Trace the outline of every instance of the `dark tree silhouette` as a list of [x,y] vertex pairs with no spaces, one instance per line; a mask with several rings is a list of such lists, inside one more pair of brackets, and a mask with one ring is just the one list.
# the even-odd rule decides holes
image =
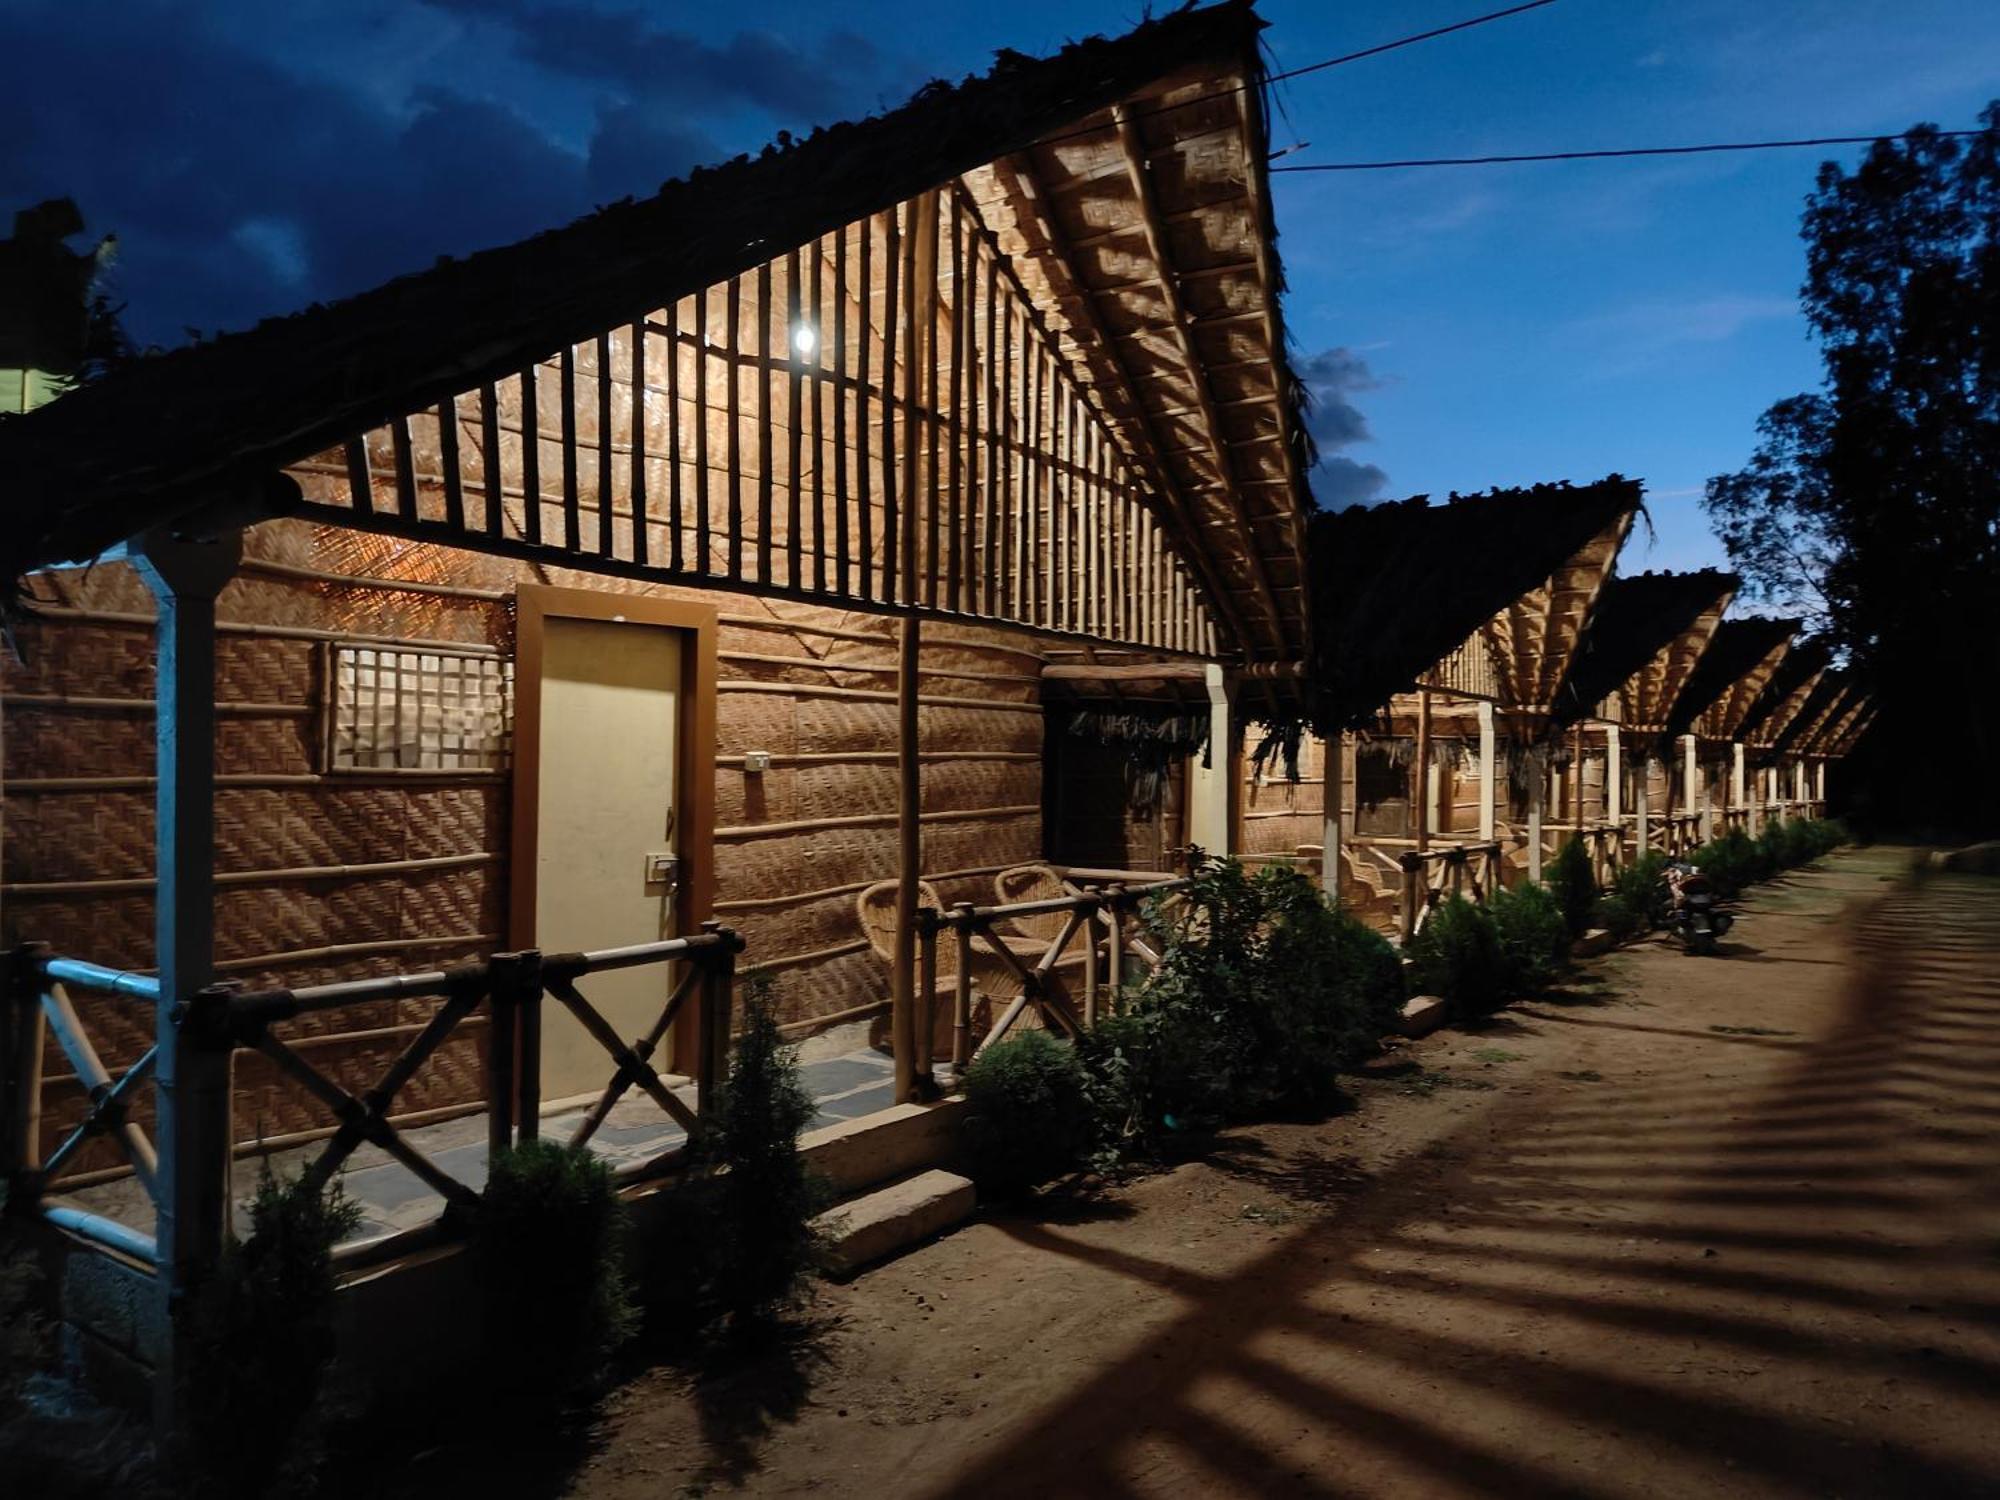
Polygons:
[[1823,351],[1825,388],[1777,403],[1760,420],[1760,444],[1747,468],[1709,480],[1705,506],[1753,595],[1804,614],[1826,630],[1875,697],[1882,713],[1842,780],[1860,810],[1905,828],[2000,829],[2000,779],[1992,764],[2000,742],[2000,100],[1982,114],[1983,134],[1954,140],[1925,125],[1875,144],[1855,171],[1823,165],[1803,219],[1809,261],[1802,304]]

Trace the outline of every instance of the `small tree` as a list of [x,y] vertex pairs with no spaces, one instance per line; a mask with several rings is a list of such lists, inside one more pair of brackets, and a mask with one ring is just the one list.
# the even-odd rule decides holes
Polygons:
[[185,1460],[208,1487],[229,1495],[260,1494],[282,1470],[307,1470],[318,1456],[316,1443],[301,1441],[301,1432],[316,1404],[324,1375],[336,1352],[333,1247],[360,1222],[360,1207],[346,1199],[338,1181],[324,1193],[302,1179],[280,1180],[265,1168],[250,1207],[250,1238],[228,1243],[216,1268],[180,1316],[187,1319],[191,1365],[184,1375],[191,1433]]
[[812,1221],[828,1195],[799,1152],[798,1139],[816,1114],[816,1105],[801,1076],[794,1049],[783,1043],[766,979],[745,988],[744,1029],[732,1053],[728,1077],[700,1143],[700,1156],[720,1171],[714,1186],[712,1287],[720,1308],[739,1320],[758,1319],[791,1302],[818,1261],[819,1238]]
[[1489,909],[1501,958],[1505,989],[1516,994],[1545,988],[1560,976],[1569,958],[1570,932],[1553,893],[1539,882],[1530,882],[1516,888],[1495,891]]
[[1598,894],[1596,879],[1588,852],[1580,839],[1573,836],[1564,843],[1548,869],[1547,882],[1571,937],[1580,937],[1588,930]]
[[1090,1082],[1077,1050],[1044,1031],[1030,1031],[995,1043],[973,1060],[966,1073],[967,1133],[974,1174],[983,1192],[996,1197],[1015,1197],[1078,1166],[1095,1133]]
[[473,1223],[469,1252],[484,1304],[488,1380],[504,1395],[538,1404],[558,1404],[596,1385],[637,1323],[626,1274],[629,1222],[607,1164],[587,1150],[535,1139],[495,1155]]
[[1439,995],[1461,1014],[1485,1014],[1498,1008],[1505,1000],[1505,969],[1492,919],[1484,909],[1455,894],[1437,907],[1407,945],[1406,953],[1411,961],[1413,986],[1421,992]]

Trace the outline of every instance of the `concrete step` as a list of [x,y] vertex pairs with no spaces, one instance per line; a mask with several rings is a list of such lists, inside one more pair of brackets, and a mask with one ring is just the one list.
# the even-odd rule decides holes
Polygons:
[[865,1189],[906,1177],[926,1168],[954,1165],[965,1107],[963,1098],[952,1097],[928,1104],[898,1105],[811,1131],[801,1137],[799,1146],[810,1167],[828,1181],[836,1194],[843,1198]]
[[866,1193],[821,1214],[816,1223],[826,1238],[829,1269],[842,1278],[873,1262],[882,1259],[946,1231],[966,1219],[976,1207],[976,1193],[970,1178],[933,1168]]

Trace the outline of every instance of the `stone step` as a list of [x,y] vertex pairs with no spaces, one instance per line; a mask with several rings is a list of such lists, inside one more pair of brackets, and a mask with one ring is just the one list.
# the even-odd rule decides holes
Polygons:
[[823,1213],[815,1222],[826,1238],[828,1266],[832,1274],[844,1278],[866,1265],[889,1256],[946,1231],[966,1219],[976,1207],[976,1193],[970,1178],[933,1168],[867,1193]]

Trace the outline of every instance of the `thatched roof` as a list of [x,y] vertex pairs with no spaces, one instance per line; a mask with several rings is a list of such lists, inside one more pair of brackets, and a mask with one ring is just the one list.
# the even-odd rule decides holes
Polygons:
[[[1314,723],[1328,731],[1362,725],[1468,639],[1486,631],[1501,656],[1515,654],[1510,607],[1528,595],[1574,593],[1561,582],[1573,565],[1607,570],[1641,503],[1641,484],[1615,475],[1587,485],[1549,484],[1428,503],[1425,498],[1314,515],[1308,529],[1314,635],[1309,687]],[[1545,610],[1537,645],[1562,629],[1562,609]]]
[[[137,531],[250,495],[286,493],[279,471],[528,365],[940,185],[959,181],[1018,268],[1091,400],[1127,431],[1136,466],[1174,517],[1228,636],[1246,655],[1294,660],[1303,648],[1303,476],[1311,460],[1285,350],[1267,185],[1259,20],[1247,0],[1152,19],[1118,39],[1086,39],[1042,60],[1004,52],[987,76],[928,87],[900,109],[709,169],[520,243],[441,263],[363,294],[127,366],[34,415],[0,422],[0,501],[10,520],[0,543],[0,578],[96,553]],[[393,515],[370,524],[416,532]]]
[[1825,731],[1835,724],[1859,698],[1858,685],[1850,672],[1832,667],[1821,675],[1790,722],[1774,736],[1769,749],[1770,757],[1813,753]]
[[1750,744],[1767,747],[1788,727],[1831,664],[1831,651],[1823,640],[1796,641],[1738,727],[1738,737]]
[[1553,711],[1552,725],[1559,728],[1595,714],[1606,698],[1620,694],[1625,724],[1640,735],[1663,731],[1671,708],[1707,646],[1740,582],[1736,576],[1713,569],[1687,573],[1653,572],[1611,580],[1602,590]]
[[1783,657],[1802,624],[1798,619],[1755,618],[1723,621],[1693,669],[1668,718],[1668,733],[1676,736],[1693,730],[1726,740],[1732,737]]

